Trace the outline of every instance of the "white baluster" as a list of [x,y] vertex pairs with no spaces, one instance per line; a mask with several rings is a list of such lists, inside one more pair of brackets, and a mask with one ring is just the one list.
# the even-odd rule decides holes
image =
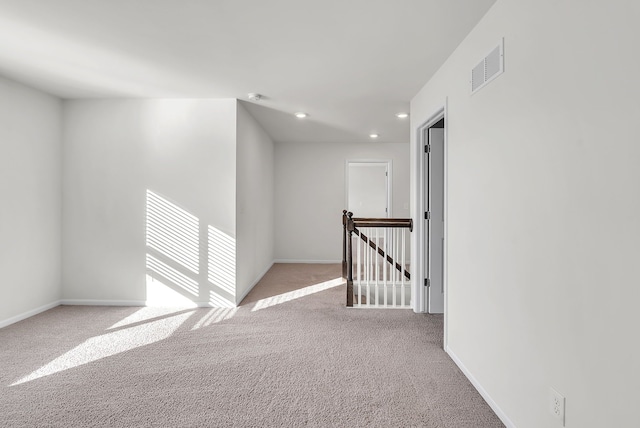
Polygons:
[[402,229],[402,259],[401,268],[402,268],[401,275],[401,283],[402,289],[401,302],[401,306],[404,307],[405,305],[405,282],[406,276],[405,278],[404,272],[406,264],[405,251],[405,243],[406,229]]
[[[377,250],[378,249],[374,250],[375,264],[375,307],[379,306],[379,255]],[[379,228],[376,228],[376,237],[375,242],[377,248],[379,245]]]
[[[361,305],[360,297],[361,293],[361,284],[362,280],[361,275],[361,239],[358,235],[355,239],[356,239],[357,255],[357,261],[356,265],[357,269],[357,293],[358,297],[357,302],[357,306]],[[360,233],[362,233],[361,230]]]
[[383,278],[384,300],[384,305],[385,309],[388,305],[387,286],[387,267],[388,261],[387,263],[386,257],[388,253],[388,243],[386,238],[388,237],[388,233],[387,229],[384,229],[385,232],[384,235],[385,238],[383,252],[384,250],[385,255],[383,258]]
[[367,293],[366,298],[366,306],[370,306],[371,287],[372,277],[371,267],[372,263],[371,254],[371,248],[369,244],[371,238],[371,234],[372,230],[368,228],[367,233],[368,240],[366,244],[366,248],[367,262],[366,266],[367,272],[366,289]]

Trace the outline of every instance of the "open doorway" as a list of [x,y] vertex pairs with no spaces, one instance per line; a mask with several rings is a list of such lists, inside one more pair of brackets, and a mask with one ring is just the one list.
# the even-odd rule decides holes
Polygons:
[[444,313],[444,213],[444,117],[426,129],[424,157],[424,187],[425,191],[424,198],[425,204],[424,251],[425,279],[427,287],[427,313]]
[[414,209],[416,239],[415,254],[412,259],[416,266],[416,277],[413,282],[415,299],[413,307],[415,312],[438,314],[445,314],[445,334],[447,325],[446,318],[447,256],[447,211],[446,206],[447,148],[445,108],[443,107],[417,129],[416,160],[417,171],[415,193],[417,203]]

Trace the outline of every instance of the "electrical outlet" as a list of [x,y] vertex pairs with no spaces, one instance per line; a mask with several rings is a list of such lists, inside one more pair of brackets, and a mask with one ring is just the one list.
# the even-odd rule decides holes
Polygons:
[[552,388],[550,388],[550,410],[551,414],[559,420],[561,426],[565,426],[565,398],[559,393]]

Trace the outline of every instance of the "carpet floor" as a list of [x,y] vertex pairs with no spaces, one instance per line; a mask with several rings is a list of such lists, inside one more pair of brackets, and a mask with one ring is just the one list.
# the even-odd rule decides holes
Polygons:
[[443,317],[417,314],[409,310],[361,310],[344,308],[345,288],[339,265],[302,265],[276,264],[236,309],[182,309],[115,307],[61,306],[0,330],[0,427],[266,427],[281,426],[340,427],[426,427],[479,428],[504,426],[494,413],[442,349]]

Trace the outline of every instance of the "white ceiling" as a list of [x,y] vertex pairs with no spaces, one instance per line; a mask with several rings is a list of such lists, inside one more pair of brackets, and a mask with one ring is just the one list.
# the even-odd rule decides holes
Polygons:
[[[409,141],[409,121],[395,118],[395,113],[409,110],[409,101],[435,72],[496,0],[95,0],[0,0],[0,74],[63,98],[163,97],[230,98],[246,99],[247,92],[259,92],[267,98],[262,102],[244,104],[276,142],[367,142],[372,131],[381,134],[377,141],[405,143]],[[311,115],[302,121],[291,115],[298,110]]]

